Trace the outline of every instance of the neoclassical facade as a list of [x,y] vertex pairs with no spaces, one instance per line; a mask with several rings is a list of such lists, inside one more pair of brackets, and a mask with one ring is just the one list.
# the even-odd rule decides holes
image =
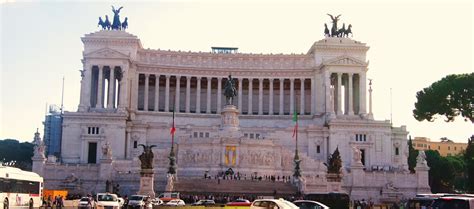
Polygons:
[[[371,103],[371,89],[366,76],[368,65],[366,54],[369,48],[366,44],[349,38],[327,37],[314,43],[306,54],[247,54],[234,51],[218,50],[214,52],[191,52],[145,49],[137,37],[123,31],[100,31],[86,35],[81,39],[84,44],[80,102],[77,112],[66,112],[64,116],[61,157],[60,162],[46,161],[43,170],[45,178],[50,180],[50,187],[61,187],[64,181],[60,174],[73,173],[81,180],[82,189],[100,191],[105,180],[120,182],[123,191],[136,192],[138,188],[140,161],[136,158],[142,151],[139,144],[155,145],[155,188],[164,188],[171,141],[170,131],[174,110],[176,130],[175,146],[177,155],[178,178],[198,178],[207,173],[214,175],[229,168],[243,174],[290,176],[293,172],[293,160],[296,143],[292,136],[294,124],[291,119],[294,111],[299,112],[298,149],[302,164],[305,192],[327,192],[326,168],[324,164],[328,156],[338,147],[343,161],[343,173],[342,190],[351,194],[353,198],[378,197],[374,199],[411,197],[418,192],[429,192],[427,168],[421,166],[415,175],[408,172],[407,158],[408,152],[406,127],[392,127],[389,121],[378,121],[373,119]],[[235,79],[238,93],[234,100],[236,120],[229,122],[225,116],[225,99],[223,87],[230,74]],[[359,150],[362,166],[354,162],[354,149]],[[229,123],[234,127],[233,132],[226,128]]]

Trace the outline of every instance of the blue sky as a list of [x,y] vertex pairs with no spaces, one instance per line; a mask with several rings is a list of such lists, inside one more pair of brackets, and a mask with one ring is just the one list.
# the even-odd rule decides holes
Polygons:
[[0,139],[15,138],[24,141],[31,141],[37,127],[42,134],[46,104],[60,104],[62,80],[65,76],[65,94],[64,103],[66,111],[76,111],[79,101],[81,60],[83,47],[80,37],[97,30],[98,16],[112,15],[111,5],[122,6],[121,17],[129,17],[129,32],[140,38],[144,48],[190,51],[210,51],[210,46],[236,46],[243,53],[306,53],[314,42],[323,38],[323,24],[331,22],[326,13],[341,14],[341,23],[353,24],[354,39],[366,43],[371,47],[367,56],[370,61],[368,77],[373,79],[374,118],[381,120],[390,119],[390,87],[392,91],[392,113],[394,126],[406,125],[412,136],[423,136],[435,139],[447,137],[456,141],[465,141],[474,131],[474,125],[459,118],[453,123],[445,123],[442,118],[433,123],[416,121],[412,116],[416,92],[449,74],[473,72],[473,5],[469,0],[409,1],[233,1],[128,1],[22,1],[0,0],[1,35],[0,78]]

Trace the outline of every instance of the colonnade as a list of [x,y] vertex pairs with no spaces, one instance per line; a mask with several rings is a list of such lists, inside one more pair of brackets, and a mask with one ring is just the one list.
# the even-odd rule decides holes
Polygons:
[[[138,90],[138,100],[137,109],[144,111],[153,111],[168,112],[172,111],[190,113],[220,113],[225,101],[222,87],[228,79],[223,77],[211,77],[168,75],[163,75],[140,73],[138,76],[139,83]],[[302,115],[309,115],[315,112],[314,103],[310,100],[315,99],[313,95],[314,79],[308,78],[247,78],[237,77],[235,79],[238,90],[238,94],[233,103],[238,107],[241,114],[252,115],[285,115],[292,114],[295,110]],[[279,91],[279,98],[273,94]],[[205,85],[205,89],[201,88]]]
[[93,66],[89,75],[91,80],[90,97],[90,106],[93,108],[103,108],[112,109],[116,108],[119,104],[120,92],[122,84],[122,72],[121,67],[115,66],[101,66]]

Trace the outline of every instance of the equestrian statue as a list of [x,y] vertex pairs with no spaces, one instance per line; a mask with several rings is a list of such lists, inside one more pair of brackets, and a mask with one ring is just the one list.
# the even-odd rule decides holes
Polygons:
[[232,105],[233,101],[233,98],[237,96],[237,91],[235,87],[235,82],[231,76],[230,74],[228,77],[228,79],[224,87],[224,94],[226,98],[226,104],[228,105]]

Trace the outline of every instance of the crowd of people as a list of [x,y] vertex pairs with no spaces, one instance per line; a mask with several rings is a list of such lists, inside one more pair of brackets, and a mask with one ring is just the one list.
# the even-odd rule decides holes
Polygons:
[[[242,180],[263,181],[271,181],[276,182],[274,181],[290,182],[291,180],[291,176],[268,175],[259,176],[255,174],[250,174],[250,175],[239,173],[241,172],[235,172],[237,173],[226,171],[222,171],[217,174],[218,175],[213,175],[214,179],[221,180],[219,179],[228,180]],[[210,174],[209,176],[207,172],[203,175],[205,179],[212,179],[212,177]]]
[[60,195],[53,197],[51,195],[46,198],[47,199],[43,198],[43,202],[42,205],[46,208],[51,208],[55,207],[56,208],[60,208],[64,207],[64,197]]

